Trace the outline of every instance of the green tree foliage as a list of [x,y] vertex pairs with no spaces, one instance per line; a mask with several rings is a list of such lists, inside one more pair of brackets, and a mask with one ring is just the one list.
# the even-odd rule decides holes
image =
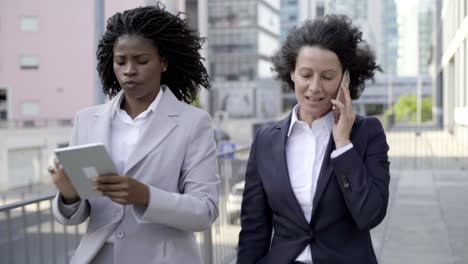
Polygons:
[[196,107],[201,108],[201,105],[198,94],[197,96],[193,102],[192,101],[191,105]]
[[[398,122],[417,122],[417,99],[415,94],[411,94],[404,96],[400,97],[393,107],[393,109],[395,116],[395,120]],[[427,97],[422,100],[421,105],[421,122],[432,121],[432,97]]]

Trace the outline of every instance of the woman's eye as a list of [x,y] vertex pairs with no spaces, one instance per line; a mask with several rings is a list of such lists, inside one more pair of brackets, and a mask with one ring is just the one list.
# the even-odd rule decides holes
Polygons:
[[323,79],[328,80],[332,80],[333,78],[334,77],[324,76],[323,75]]
[[115,62],[116,64],[122,66],[120,65],[124,65],[124,62],[117,61]]
[[138,64],[142,64],[143,65],[148,63],[148,61],[146,60],[144,61],[138,61]]

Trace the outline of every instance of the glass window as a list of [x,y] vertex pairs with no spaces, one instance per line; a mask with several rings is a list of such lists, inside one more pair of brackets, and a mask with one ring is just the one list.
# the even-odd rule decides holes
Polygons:
[[21,103],[21,112],[23,116],[31,117],[34,116],[38,116],[40,112],[39,106],[39,102],[35,101],[26,101]]
[[7,153],[8,157],[7,159],[8,167],[8,184],[7,188],[14,188],[36,183],[40,182],[41,169],[41,165],[40,167],[42,156],[40,147],[28,147],[30,148],[14,149],[9,149]]
[[21,16],[20,27],[21,31],[26,32],[36,32],[39,30],[38,17],[36,16],[23,16],[22,18]]
[[321,17],[324,16],[325,12],[325,10],[323,6],[319,6],[318,8],[317,6],[317,16]]
[[20,58],[20,68],[23,69],[38,69],[39,67],[39,56],[37,55],[22,55]]
[[[0,88],[0,122],[3,121],[5,121],[7,118],[7,97],[7,92],[6,88]],[[0,125],[1,127],[1,123]]]
[[258,25],[263,28],[268,30],[273,33],[279,35],[280,33],[280,16],[278,15],[269,8],[264,5],[258,5],[258,10],[257,8],[258,16]]
[[[468,92],[465,91],[468,91],[468,77],[465,73],[464,75],[464,79],[465,77],[464,84],[465,95],[464,106],[468,106]],[[465,38],[465,59],[464,57],[465,65],[465,72],[468,71],[468,38]]]

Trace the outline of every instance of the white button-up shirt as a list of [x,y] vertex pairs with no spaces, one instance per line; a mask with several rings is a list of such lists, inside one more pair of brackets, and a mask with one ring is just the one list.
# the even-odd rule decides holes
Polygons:
[[148,108],[133,119],[129,116],[125,110],[121,109],[121,105],[124,98],[123,90],[118,94],[112,111],[111,132],[110,144],[111,158],[116,166],[117,172],[122,176],[125,165],[130,155],[133,151],[143,132],[147,126],[150,118],[154,112],[162,97],[163,89],[161,88],[157,96],[148,107]]
[[[332,112],[313,122],[311,127],[305,122],[298,119],[298,115],[299,105],[296,105],[293,110],[286,145],[286,156],[290,181],[294,193],[299,203],[307,222],[311,221],[312,208],[319,175],[331,133],[333,127],[334,119]],[[312,263],[312,254],[309,246],[307,246],[295,260],[306,263]],[[331,158],[337,157],[346,151],[352,148],[353,144],[349,144],[337,150],[334,150],[331,154]]]
[[[160,101],[164,92],[162,86],[157,96],[148,107],[148,108],[133,119],[120,107],[124,98],[124,94],[122,90],[117,94],[115,102],[112,108],[111,117],[112,115],[110,134],[110,155],[119,175],[123,174],[126,163],[130,155],[134,149],[149,121]],[[69,217],[78,209],[81,199],[79,202],[69,205],[59,203],[59,209],[65,217]],[[113,242],[117,238],[122,238],[125,233],[113,231],[115,232],[107,239],[107,242]],[[116,218],[121,216],[116,214]]]

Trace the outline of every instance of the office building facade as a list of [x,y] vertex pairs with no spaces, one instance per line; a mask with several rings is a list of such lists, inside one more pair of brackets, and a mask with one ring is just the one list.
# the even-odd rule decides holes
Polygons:
[[49,0],[40,1],[28,0],[2,0],[0,4],[0,181],[0,191],[32,184],[50,181],[46,168],[51,164],[53,149],[67,145],[74,116],[78,110],[104,101],[96,70],[96,57],[95,52],[98,38],[103,31],[106,19],[114,13],[146,4],[144,0],[71,1]]
[[444,128],[453,134],[463,144],[468,145],[468,41],[468,3],[464,0],[455,0],[451,1],[437,1],[437,5],[441,11],[437,20],[438,37],[436,43],[433,53],[440,58],[435,59],[436,66],[433,70],[433,74],[435,78],[436,88],[440,101],[438,105],[442,113],[440,120]]
[[[214,110],[227,113],[232,117],[264,117],[276,115],[279,111],[281,99],[266,102],[267,98],[280,97],[279,84],[272,82],[273,78],[271,58],[279,48],[280,26],[280,0],[247,0],[243,1],[209,0],[208,23],[208,44],[209,71],[213,82]],[[271,92],[271,96],[267,96],[267,91]]]

